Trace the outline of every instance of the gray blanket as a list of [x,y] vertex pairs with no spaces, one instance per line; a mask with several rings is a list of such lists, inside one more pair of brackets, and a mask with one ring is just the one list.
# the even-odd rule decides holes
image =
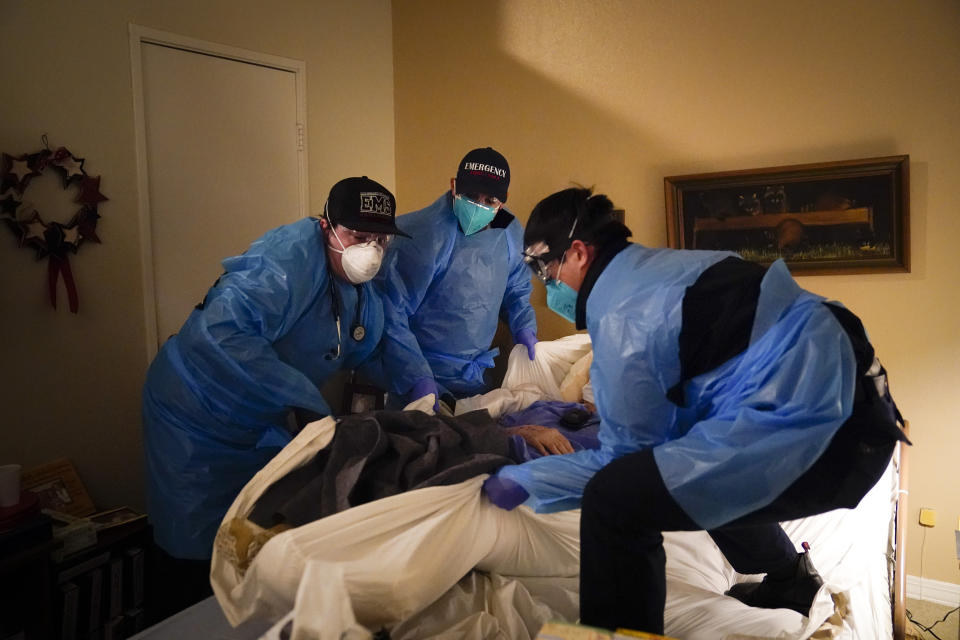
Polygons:
[[514,462],[509,457],[509,438],[484,409],[455,417],[432,416],[416,411],[380,411],[348,416],[339,420],[333,440],[307,464],[292,471],[269,487],[256,502],[248,519],[267,529],[281,523],[296,527],[357,505],[410,490],[429,486],[454,484]]

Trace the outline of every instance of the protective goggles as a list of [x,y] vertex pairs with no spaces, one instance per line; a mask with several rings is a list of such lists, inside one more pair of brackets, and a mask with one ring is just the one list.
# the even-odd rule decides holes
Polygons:
[[375,242],[382,248],[386,249],[387,245],[390,243],[394,236],[393,234],[387,234],[372,232],[356,231],[333,221],[329,213],[328,208],[329,200],[324,205],[323,215],[331,227],[339,226],[344,232],[344,234],[354,241],[349,244],[364,244],[370,242]]
[[458,193],[455,197],[466,199],[476,204],[490,208],[499,208],[503,204],[501,200],[495,197],[487,195],[483,195],[478,193]]
[[344,231],[344,235],[350,237],[355,241],[350,244],[362,244],[370,242],[374,242],[385,249],[394,236],[389,234],[384,234],[371,232],[355,231],[341,225],[340,228]]
[[533,272],[535,276],[545,284],[554,278],[550,274],[551,269],[548,267],[557,261],[557,257],[553,256],[545,260],[543,256],[535,256],[530,254],[525,251],[524,256],[524,260]]
[[551,275],[550,265],[560,260],[572,243],[572,238],[579,220],[579,214],[574,220],[573,224],[567,236],[564,248],[558,251],[551,251],[549,245],[542,241],[532,244],[524,249],[523,258],[536,277],[546,284],[556,277]]

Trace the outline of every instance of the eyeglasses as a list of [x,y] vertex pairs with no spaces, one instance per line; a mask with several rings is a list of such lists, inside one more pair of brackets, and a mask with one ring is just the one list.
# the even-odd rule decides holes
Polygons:
[[[579,221],[579,214],[575,218],[567,237],[567,247],[557,256],[544,260],[544,256],[550,252],[549,247],[546,243],[540,242],[534,244],[526,248],[523,255],[524,260],[534,273],[534,275],[546,285],[552,280],[556,280],[556,276],[550,276],[551,267],[554,263],[558,263],[558,270],[567,249],[570,247],[572,237]],[[531,251],[537,251],[537,253],[531,253]]]
[[539,257],[524,253],[524,260],[533,272],[536,277],[542,281],[545,285],[556,278],[550,274],[553,270],[551,266],[559,262],[557,258],[552,258],[546,261]]
[[392,241],[394,235],[386,234],[382,234],[370,232],[355,231],[342,226],[339,227],[345,232],[343,233],[355,241],[350,244],[364,244],[370,242],[374,242],[384,248]]
[[499,208],[503,203],[496,197],[478,193],[459,193],[456,195],[465,198],[477,204],[493,208]]

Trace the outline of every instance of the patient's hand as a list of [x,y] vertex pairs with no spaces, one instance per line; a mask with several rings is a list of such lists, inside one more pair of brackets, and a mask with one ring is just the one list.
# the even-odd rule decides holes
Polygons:
[[522,425],[505,429],[510,435],[520,435],[526,443],[535,448],[543,455],[573,453],[574,449],[568,440],[556,429],[538,425]]

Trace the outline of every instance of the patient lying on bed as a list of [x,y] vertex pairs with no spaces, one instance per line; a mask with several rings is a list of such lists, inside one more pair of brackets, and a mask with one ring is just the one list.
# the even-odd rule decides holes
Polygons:
[[[599,448],[599,418],[591,405],[570,400],[592,401],[589,373],[592,356],[586,336],[573,336],[542,347],[536,363],[522,357],[511,357],[503,390],[461,401],[456,407],[456,415],[432,415],[419,411],[379,411],[347,416],[338,420],[332,442],[318,451],[312,460],[273,482],[257,499],[247,520],[271,532],[283,531],[379,499],[420,488],[453,484],[494,471],[507,464],[516,464],[542,456]],[[490,397],[499,393],[520,395],[497,406]],[[525,394],[530,392],[539,398],[531,403]]]
[[[561,436],[572,450],[596,445],[596,421],[583,404],[564,404],[560,386],[571,366],[590,350],[587,337],[577,335],[538,348],[537,362],[512,354],[504,387],[477,400],[476,411],[463,414],[470,402],[458,401],[456,417],[429,415],[428,403],[402,412],[381,412],[346,417],[337,422],[329,418],[310,424],[245,487],[223,521],[215,544],[211,581],[223,611],[233,625],[255,616],[276,619],[293,608],[296,599],[315,603],[325,598],[336,604],[325,616],[325,628],[346,628],[348,620],[334,621],[339,612],[352,610],[350,617],[370,627],[395,624],[428,606],[472,569],[508,575],[574,579],[578,571],[578,512],[543,515],[520,509],[507,513],[491,505],[480,493],[480,485],[489,471],[542,454],[537,445],[551,453],[541,435]],[[530,407],[545,398],[561,404]],[[523,409],[547,412],[535,419]],[[579,387],[572,397],[581,399]]]
[[277,531],[302,525],[358,505],[419,488],[454,484],[493,471],[506,464],[514,464],[542,456],[598,447],[599,418],[582,404],[541,400],[521,411],[505,415],[496,420],[483,410],[457,416],[434,416],[416,411],[378,411],[344,417],[339,421],[332,442],[317,453],[312,461],[286,474],[263,492],[248,517],[257,526]]
[[[533,424],[557,429],[574,448],[590,435],[589,425],[563,432],[564,406],[587,407],[592,396],[581,380],[573,390],[567,383],[578,364],[587,372],[590,346],[578,335],[538,347],[538,358],[549,361],[543,369],[519,375],[509,367],[504,389],[457,402],[458,421],[438,420],[457,437],[437,431],[423,440],[422,455],[412,455],[408,440],[368,424],[352,435],[375,456],[357,456],[356,442],[335,452],[334,437],[351,432],[345,420],[369,421],[370,415],[312,423],[247,485],[231,508],[218,534],[210,580],[224,613],[233,625],[254,618],[319,625],[332,635],[361,625],[369,629],[387,628],[396,640],[417,640],[449,630],[447,637],[488,638],[490,629],[499,629],[503,637],[532,639],[543,622],[550,619],[576,620],[579,561],[579,511],[539,515],[524,507],[508,513],[491,505],[479,492],[486,470],[542,453],[515,428]],[[869,626],[871,615],[890,628],[881,606],[873,606],[864,577],[879,576],[876,592],[886,596],[884,543],[891,488],[878,486],[871,500],[852,512],[834,512],[786,525],[792,539],[811,541],[830,590],[854,598],[838,610],[827,592],[808,620],[793,611],[753,609],[721,594],[739,579],[703,531],[666,534],[669,585],[666,619],[668,635],[698,640],[741,637],[809,638],[831,614],[843,613],[842,627],[851,624],[848,608],[856,609],[855,622],[868,630],[857,637],[886,637]],[[305,492],[298,498],[274,488],[296,479]],[[319,477],[307,470],[325,455],[330,476]],[[523,410],[553,410],[555,423]],[[486,407],[493,417],[481,421],[468,413]],[[532,366],[524,351],[516,357],[517,370]],[[555,402],[537,407],[534,401],[546,398]],[[248,520],[255,512],[263,527]],[[454,479],[480,473],[460,483]]]

